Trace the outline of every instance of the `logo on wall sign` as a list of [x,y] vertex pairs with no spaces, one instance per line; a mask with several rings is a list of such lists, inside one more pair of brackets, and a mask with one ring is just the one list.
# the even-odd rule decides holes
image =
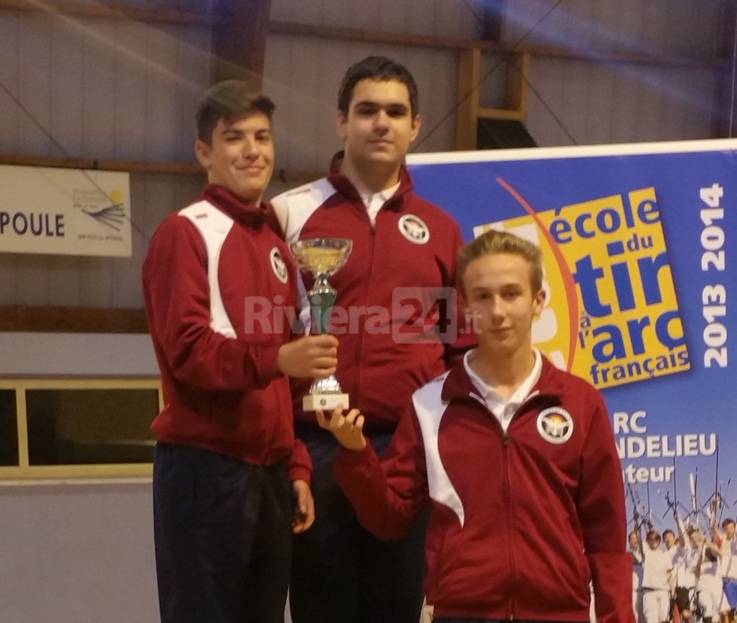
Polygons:
[[550,443],[558,445],[567,442],[571,437],[573,433],[574,427],[572,416],[564,409],[560,407],[551,407],[540,412],[537,418],[537,429],[541,437]]
[[273,271],[276,276],[282,283],[286,284],[288,280],[288,272],[287,267],[278,248],[274,247],[270,252],[270,263]]
[[[96,220],[99,223],[116,231],[120,231],[123,224],[127,218],[125,211],[123,197],[123,192],[115,190],[107,195],[95,189],[91,192],[79,189],[74,192],[74,203],[75,207],[81,208],[82,212]],[[100,199],[102,199],[102,205],[100,205]]]
[[429,241],[430,235],[429,229],[424,221],[415,215],[408,214],[400,217],[398,224],[400,233],[408,240],[415,244],[425,244]]

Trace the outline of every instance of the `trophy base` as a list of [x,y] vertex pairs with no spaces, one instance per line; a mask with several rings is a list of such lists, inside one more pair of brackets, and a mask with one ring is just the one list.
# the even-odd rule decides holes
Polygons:
[[318,410],[325,411],[333,411],[336,407],[341,407],[348,410],[349,404],[349,398],[348,394],[342,393],[331,393],[329,394],[309,394],[303,397],[303,411],[314,411]]

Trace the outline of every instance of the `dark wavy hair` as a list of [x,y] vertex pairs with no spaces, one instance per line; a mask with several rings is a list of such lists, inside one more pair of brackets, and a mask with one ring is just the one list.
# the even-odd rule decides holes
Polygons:
[[355,86],[362,80],[368,79],[382,81],[397,80],[406,86],[409,92],[411,113],[413,118],[419,113],[419,106],[417,85],[412,75],[406,67],[401,64],[383,56],[369,56],[349,67],[342,79],[338,93],[338,107],[342,114],[347,116]]

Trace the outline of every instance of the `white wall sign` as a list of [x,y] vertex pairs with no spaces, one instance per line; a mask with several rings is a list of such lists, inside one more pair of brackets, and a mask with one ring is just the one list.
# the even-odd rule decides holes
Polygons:
[[131,257],[130,184],[129,173],[88,170],[14,166],[0,166],[0,252],[125,257]]

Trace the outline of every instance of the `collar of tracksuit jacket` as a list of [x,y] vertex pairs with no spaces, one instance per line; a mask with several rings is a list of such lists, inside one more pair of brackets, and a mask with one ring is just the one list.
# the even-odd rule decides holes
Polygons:
[[[565,388],[556,368],[543,356],[543,363],[540,378],[527,397],[520,406],[528,406],[532,403],[546,403],[559,404]],[[450,371],[443,384],[441,395],[441,399],[445,404],[457,400],[470,400],[477,402],[472,396],[479,394],[472,381],[466,372],[462,361],[459,361]]]
[[[364,204],[359,192],[348,178],[340,172],[340,166],[344,158],[344,152],[340,151],[335,154],[331,161],[330,170],[327,176],[328,180],[338,192],[348,199],[363,206]],[[400,166],[399,179],[399,186],[395,193],[389,198],[382,208],[383,209],[401,210],[404,205],[406,196],[413,190],[414,186],[412,179],[404,164]],[[326,202],[325,207],[330,206],[331,202]]]
[[261,203],[259,204],[246,202],[228,189],[222,186],[214,184],[209,184],[202,193],[200,199],[208,201],[225,212],[229,216],[235,220],[245,225],[255,228],[259,228],[265,223],[269,224],[269,217],[270,211],[267,204]]

